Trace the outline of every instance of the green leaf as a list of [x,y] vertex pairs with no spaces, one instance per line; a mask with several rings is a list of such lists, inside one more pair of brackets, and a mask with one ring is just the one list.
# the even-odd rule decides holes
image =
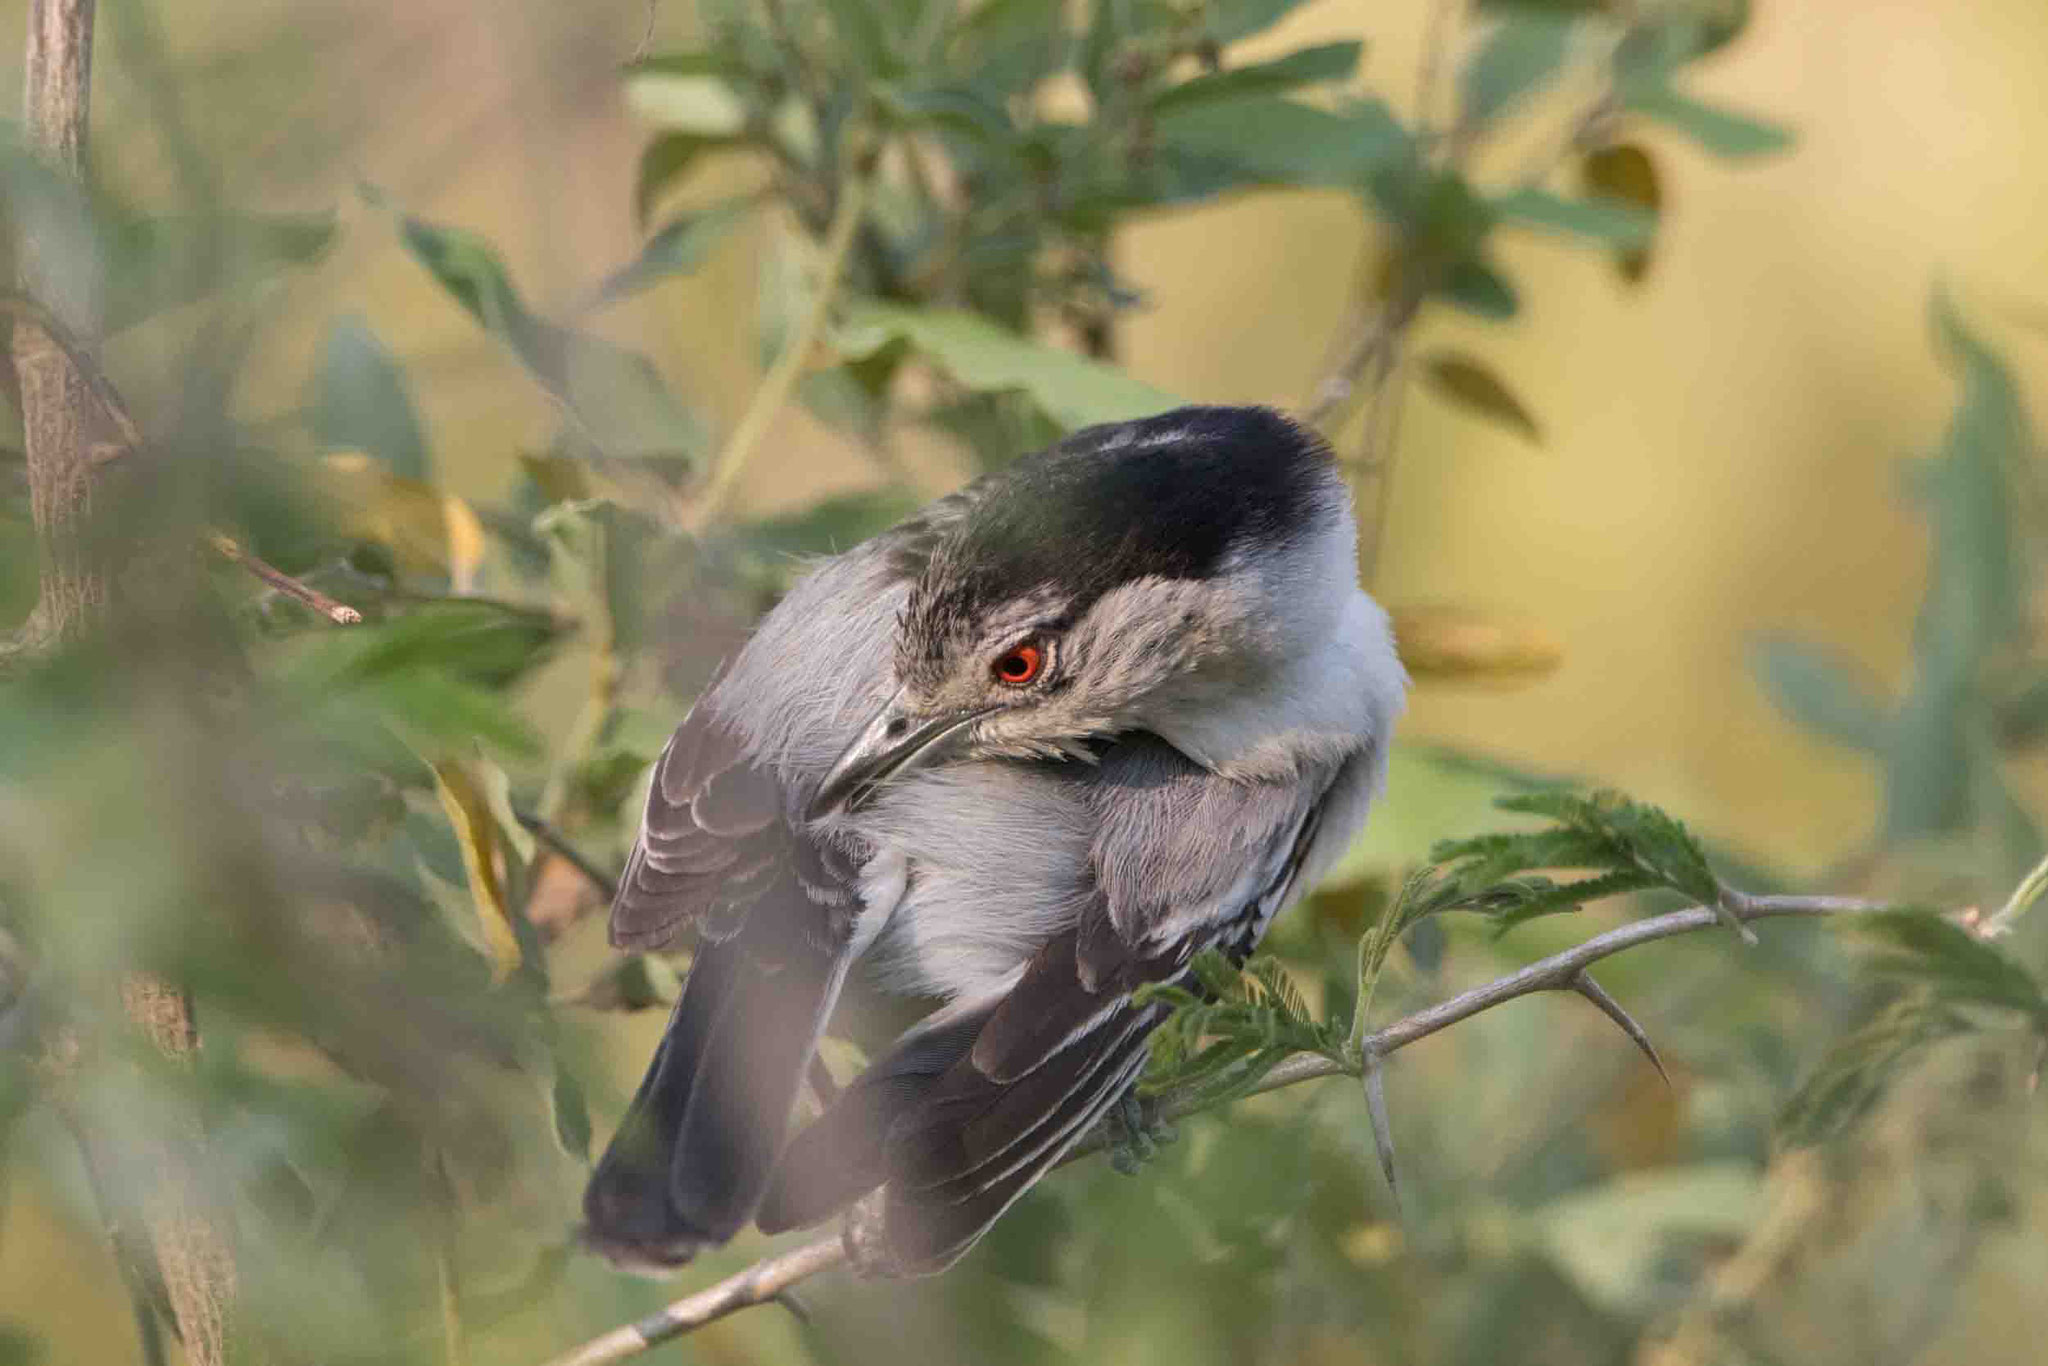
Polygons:
[[1752,665],[1773,701],[1799,725],[1839,744],[1872,753],[1883,753],[1893,740],[1891,720],[1866,675],[1847,659],[1813,644],[1786,637],[1764,637],[1752,647]]
[[1233,99],[1185,103],[1160,112],[1155,125],[1161,148],[1179,157],[1212,163],[1244,182],[1360,189],[1379,167],[1412,151],[1412,137],[1383,104],[1361,100],[1334,113],[1268,94]]
[[1719,900],[1720,887],[1703,850],[1682,823],[1662,811],[1607,790],[1583,795],[1564,791],[1540,791],[1501,798],[1496,804],[1505,811],[1545,817],[1556,823],[1554,829],[1526,834],[1488,836],[1442,843],[1432,855],[1440,862],[1456,858],[1478,860],[1468,879],[1483,885],[1515,873],[1555,867],[1591,867],[1643,871],[1699,902],[1711,905]]
[[580,1081],[563,1064],[558,1052],[555,1059],[551,1093],[551,1106],[556,1138],[564,1152],[582,1162],[589,1162],[592,1137],[592,1125],[584,1090]]
[[142,218],[116,223],[106,235],[105,326],[116,332],[169,309],[190,303],[222,290],[258,281],[282,270],[313,264],[325,254],[337,235],[333,215],[251,215],[226,213],[180,217]]
[[1774,1139],[1787,1149],[1817,1146],[1840,1135],[1873,1110],[1911,1060],[1932,1044],[1971,1031],[1971,1024],[1960,1012],[1918,997],[1893,1003],[1854,1032],[1837,1041],[1789,1099],[1776,1122]]
[[[1654,217],[1662,210],[1662,187],[1655,163],[1646,148],[1633,143],[1618,143],[1588,151],[1581,163],[1581,174],[1585,187],[1595,200],[1619,201]],[[1624,281],[1634,285],[1647,276],[1651,258],[1650,243],[1636,248],[1616,251],[1615,264]]]
[[311,425],[316,438],[325,448],[361,450],[384,462],[394,473],[409,479],[429,482],[432,478],[425,437],[400,365],[361,317],[349,314],[331,324],[324,344]]
[[971,389],[986,391],[1020,390],[1028,393],[1047,415],[1068,429],[1155,414],[1183,401],[1106,365],[1005,330],[979,316],[960,310],[910,307],[860,299],[847,306],[836,345],[847,355],[864,356],[897,338]]
[[1491,267],[1477,260],[1465,260],[1456,263],[1447,271],[1438,291],[1446,299],[1469,312],[1488,320],[1502,321],[1512,318],[1518,312],[1519,300],[1513,286]]
[[1354,40],[1322,44],[1298,50],[1280,58],[1198,75],[1153,93],[1150,103],[1156,113],[1203,102],[1241,98],[1250,95],[1275,95],[1306,85],[1350,78],[1355,72],[1364,49],[1364,43]]
[[728,63],[711,53],[679,53],[646,58],[627,66],[624,77],[626,101],[637,115],[655,125],[707,139],[729,138],[743,131],[748,121],[748,106],[730,80]]
[[1634,91],[1626,97],[1626,107],[1660,122],[1689,137],[1706,150],[1721,157],[1736,158],[1768,154],[1788,148],[1795,139],[1790,129],[1755,117],[1701,103],[1664,86],[1652,86]]
[[1438,352],[1426,360],[1424,372],[1438,392],[1454,403],[1488,420],[1506,426],[1533,444],[1543,443],[1540,426],[1524,404],[1492,369],[1479,360],[1461,352]]
[[559,326],[530,312],[494,249],[479,235],[400,215],[400,238],[410,253],[490,333],[500,339],[547,390],[561,400],[571,417],[573,433],[610,457],[629,458],[696,456],[707,447],[705,431],[679,402],[646,357],[590,335]]
[[1488,122],[1550,81],[1565,62],[1574,26],[1568,17],[1517,11],[1502,19],[1460,72],[1461,104],[1466,118],[1477,123]]
[[634,260],[610,275],[595,292],[590,307],[602,307],[637,293],[662,280],[694,271],[749,215],[753,206],[751,199],[738,199],[676,218],[654,233]]
[[1976,936],[1938,914],[1924,911],[1900,910],[1860,918],[1855,922],[1861,938],[1873,948],[1867,963],[1870,972],[1927,990],[1936,1000],[1952,1006],[1988,1007],[2015,1011],[2027,1016],[2036,1027],[2048,1031],[2048,997],[2027,970],[1991,943]]
[[1572,199],[1530,186],[1493,199],[1492,208],[1502,220],[1581,237],[1622,250],[1641,250],[1651,242],[1656,228],[1656,214],[1635,205],[1605,198]]
[[978,90],[954,86],[906,89],[885,82],[876,84],[871,91],[883,113],[908,126],[941,128],[966,134],[983,143],[1002,144],[1014,131],[1009,114],[999,105],[991,102]]
[[821,0],[821,6],[829,15],[836,40],[835,50],[852,58],[856,75],[864,79],[893,75],[900,67],[887,26],[888,7],[873,0]]
[[702,154],[710,150],[733,145],[733,139],[700,136],[695,134],[672,132],[661,134],[652,139],[643,150],[637,165],[633,198],[635,223],[644,227],[657,203],[687,172]]

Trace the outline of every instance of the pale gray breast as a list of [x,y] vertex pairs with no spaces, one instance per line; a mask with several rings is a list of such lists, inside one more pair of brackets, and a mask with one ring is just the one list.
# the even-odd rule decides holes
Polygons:
[[979,995],[1001,989],[1048,938],[1073,925],[1091,890],[1090,854],[1098,824],[1085,790],[1095,771],[1083,765],[988,762],[957,765],[917,775],[885,791],[860,816],[856,827],[876,851],[864,881],[870,914],[887,918],[862,927],[878,935],[872,968],[885,989],[950,997]]

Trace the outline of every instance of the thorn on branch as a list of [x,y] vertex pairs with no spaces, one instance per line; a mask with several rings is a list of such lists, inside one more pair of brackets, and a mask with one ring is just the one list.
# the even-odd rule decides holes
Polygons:
[[1723,886],[1713,906],[1716,916],[1735,933],[1745,946],[1754,947],[1759,941],[1753,929],[1746,923],[1751,906],[1749,897],[1734,888]]
[[618,888],[616,880],[583,854],[555,827],[537,814],[522,808],[514,808],[515,819],[555,855],[561,858],[579,873],[610,902],[616,899]]
[[1585,998],[1622,1029],[1643,1053],[1667,1086],[1671,1083],[1669,1074],[1642,1026],[1632,1018],[1616,999],[1603,988],[1585,970],[1580,970],[1569,980],[1568,989]]
[[1376,1151],[1397,1215],[1401,1214],[1401,1204],[1398,1188],[1391,1128],[1385,1096],[1383,1067],[1378,1053],[1368,1048],[1363,1055],[1361,1074],[1362,1087]]

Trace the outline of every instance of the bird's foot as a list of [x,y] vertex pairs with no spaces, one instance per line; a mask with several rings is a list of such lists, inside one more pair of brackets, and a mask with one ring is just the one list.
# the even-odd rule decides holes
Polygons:
[[903,1269],[889,1248],[885,1232],[885,1189],[877,1189],[850,1207],[844,1215],[841,1236],[849,1267],[856,1277],[863,1279],[893,1279],[903,1276]]
[[1108,1134],[1111,1167],[1122,1175],[1134,1175],[1156,1156],[1160,1147],[1173,1143],[1178,1137],[1177,1128],[1160,1114],[1157,1102],[1149,1097],[1143,1097],[1134,1089],[1129,1091],[1112,1106],[1105,1118]]

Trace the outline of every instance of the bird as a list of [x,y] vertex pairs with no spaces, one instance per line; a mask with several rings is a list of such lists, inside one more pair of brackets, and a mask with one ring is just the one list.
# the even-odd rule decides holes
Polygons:
[[[1242,964],[1278,913],[1311,888],[1355,837],[1383,783],[1407,684],[1385,612],[1359,587],[1354,506],[1327,444],[1274,409],[1210,405],[1086,428],[977,480],[864,543],[811,565],[701,693],[654,764],[642,822],[609,915],[613,946],[646,952],[694,943],[694,954],[663,1038],[584,1194],[582,1240],[622,1268],[661,1275],[754,1224],[766,1233],[819,1224],[857,1205],[870,1211],[876,1264],[905,1277],[942,1272],[1135,1088],[1165,1006],[1147,984],[1198,985],[1189,965],[1206,949]],[[840,991],[856,963],[881,988],[939,1003],[792,1135],[795,1104]]]

